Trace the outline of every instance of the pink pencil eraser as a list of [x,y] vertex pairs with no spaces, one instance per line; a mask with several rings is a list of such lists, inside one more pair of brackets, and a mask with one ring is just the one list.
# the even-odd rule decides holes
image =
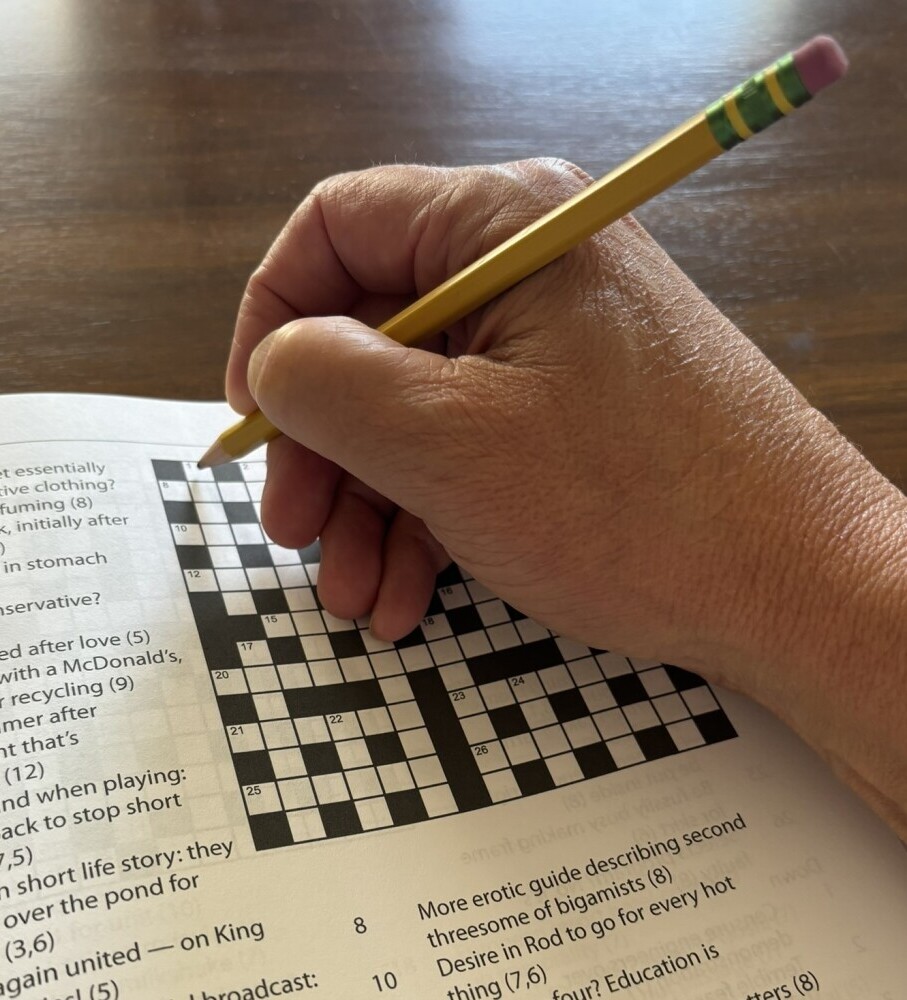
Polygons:
[[813,96],[821,90],[841,77],[848,67],[848,61],[842,49],[834,39],[828,36],[821,35],[815,37],[803,45],[793,53],[794,65],[805,87]]

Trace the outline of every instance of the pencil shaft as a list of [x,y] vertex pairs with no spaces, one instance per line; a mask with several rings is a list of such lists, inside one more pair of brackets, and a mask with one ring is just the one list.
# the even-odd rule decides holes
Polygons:
[[474,262],[380,326],[380,332],[403,344],[410,344],[439,332],[508,289],[721,153],[722,149],[714,139],[703,115],[699,115],[673,131]]

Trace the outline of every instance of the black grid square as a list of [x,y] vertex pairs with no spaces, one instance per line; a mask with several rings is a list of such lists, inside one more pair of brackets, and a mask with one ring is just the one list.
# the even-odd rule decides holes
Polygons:
[[294,843],[288,820],[284,811],[249,816],[250,829],[256,850],[260,851],[289,846]]
[[265,590],[255,590],[251,592],[256,610],[259,615],[266,615],[288,613],[289,609],[284,592],[278,589],[269,589]]
[[233,463],[229,463],[220,466],[214,467],[212,471],[215,480],[219,482],[244,482],[244,478],[241,467]]
[[389,793],[386,797],[386,802],[393,821],[395,825],[403,825],[428,819],[428,815],[418,790],[413,789],[404,791]]
[[339,772],[343,769],[335,744],[327,742],[312,744],[304,744],[300,747],[308,775],[315,775]]
[[550,790],[556,787],[547,766],[543,760],[534,760],[515,765],[512,770],[522,795],[530,795]]
[[574,752],[577,762],[585,778],[591,778],[603,775],[617,770],[617,766],[604,743],[596,743],[576,748]]
[[399,736],[396,731],[366,736],[365,741],[374,765],[392,764],[406,760],[406,754]]
[[711,712],[692,717],[707,744],[713,744],[737,737],[737,734],[732,724],[723,711],[717,710]]
[[224,502],[223,507],[229,523],[233,524],[258,523],[254,505],[250,502]]
[[239,784],[243,786],[261,784],[276,781],[270,757],[267,751],[257,751],[235,753],[233,756],[234,764]]
[[425,644],[425,638],[420,628],[416,627],[414,630],[394,643],[395,647],[400,648],[408,648]]
[[217,698],[218,705],[222,721],[225,726],[230,726],[257,723],[258,717],[253,699],[250,694],[235,694],[233,695],[222,695]]
[[706,682],[697,675],[677,666],[671,665],[665,665],[665,669],[667,674],[677,691],[688,690],[692,688],[703,686]]
[[648,700],[648,695],[641,681],[637,675],[633,673],[606,679],[610,689],[617,703],[622,706]]
[[665,726],[656,726],[648,729],[636,731],[635,736],[645,757],[649,761],[676,754],[677,748]]
[[154,459],[152,462],[156,477],[160,481],[185,481],[186,477],[185,470],[181,462],[166,460],[160,460]]
[[511,621],[517,621],[525,619],[527,616],[512,606],[504,602],[506,609]]
[[580,691],[574,687],[549,695],[549,700],[553,710],[559,722],[564,723],[589,716],[590,712]]
[[463,582],[462,576],[458,567],[453,562],[437,575],[436,582],[436,588],[442,588],[448,586],[453,586]]
[[270,638],[267,641],[273,664],[285,664],[303,662],[304,655],[299,637],[294,636]]
[[212,563],[209,549],[207,547],[194,545],[190,546],[176,546],[179,564],[182,569],[207,569],[212,568]]
[[190,501],[173,501],[165,500],[164,505],[168,521],[172,524],[195,524],[199,523],[198,516],[194,503]]
[[464,635],[472,632],[479,631],[484,627],[478,611],[472,604],[452,609],[445,612],[448,621],[454,635]]
[[330,632],[329,637],[332,648],[337,658],[347,658],[361,656],[365,656],[367,651],[362,636],[358,630],[353,629],[339,632]]
[[489,710],[488,715],[497,736],[501,739],[526,733],[530,731],[530,727],[526,720],[521,708],[517,703]]
[[237,549],[242,567],[272,567],[273,563],[267,546],[263,544],[254,544],[252,545],[238,545]]
[[346,836],[363,832],[361,822],[353,802],[345,801],[341,802],[323,804],[319,808],[326,836],[331,837]]

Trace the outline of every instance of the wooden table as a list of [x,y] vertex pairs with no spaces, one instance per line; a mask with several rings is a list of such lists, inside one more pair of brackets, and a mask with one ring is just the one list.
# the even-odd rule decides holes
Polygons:
[[907,483],[907,133],[904,127],[903,51],[907,36],[907,4],[882,0],[697,0],[688,4],[669,0],[334,0],[128,0],[0,0],[0,271],[4,298],[0,323],[0,391],[95,391],[184,398],[218,398],[235,310],[244,282],[290,211],[316,180],[331,173],[394,160],[456,164],[497,161],[540,154],[568,157],[598,175],[751,73],[820,30],[836,35],[853,60],[849,77],[812,105],[645,207],[638,215],[689,273],[813,400],[902,488]]

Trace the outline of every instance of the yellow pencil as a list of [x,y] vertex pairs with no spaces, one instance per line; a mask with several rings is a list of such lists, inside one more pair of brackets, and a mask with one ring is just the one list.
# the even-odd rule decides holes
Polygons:
[[[442,330],[499,295],[592,235],[721,154],[800,106],[844,73],[848,61],[834,39],[819,35],[794,52],[789,53],[573,197],[450,278],[377,329],[400,344],[411,344]],[[200,467],[215,466],[241,457],[281,433],[257,410],[226,430],[198,462]]]

